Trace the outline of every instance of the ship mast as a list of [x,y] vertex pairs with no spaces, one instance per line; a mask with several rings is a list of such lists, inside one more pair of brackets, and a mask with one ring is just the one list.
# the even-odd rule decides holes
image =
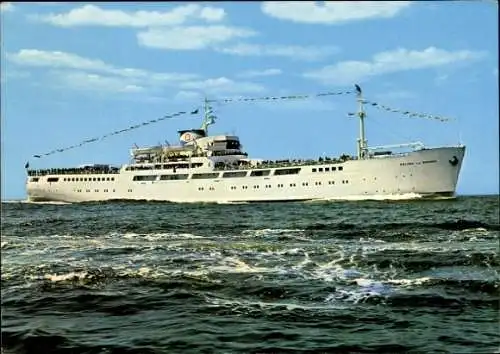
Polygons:
[[358,159],[363,159],[366,157],[367,147],[367,141],[365,138],[365,132],[364,119],[366,116],[364,109],[364,102],[362,96],[362,91],[359,85],[355,85],[357,95],[358,107],[358,112],[357,114],[360,120],[359,131],[359,138],[357,139],[358,147]]
[[216,117],[213,113],[212,107],[209,105],[209,101],[205,96],[204,105],[204,119],[200,128],[204,130],[206,135],[208,136],[208,126],[214,124],[215,122]]

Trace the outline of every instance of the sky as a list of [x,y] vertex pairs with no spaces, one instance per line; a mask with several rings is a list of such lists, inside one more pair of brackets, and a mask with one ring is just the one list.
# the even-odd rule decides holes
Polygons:
[[[369,146],[421,141],[429,146],[465,144],[467,149],[457,190],[458,194],[499,194],[498,2],[484,1],[362,2],[233,2],[1,3],[1,200],[25,199],[26,161],[33,168],[68,167],[91,163],[123,164],[129,162],[131,147],[179,142],[177,130],[201,126],[202,116],[189,114],[147,125],[71,149],[44,156],[48,152],[67,147],[179,111],[192,111],[203,106],[203,99],[282,96],[350,91],[358,83],[366,99],[393,108],[432,115],[420,118],[367,107],[366,132]],[[208,128],[211,134],[237,134],[250,157],[268,159],[338,156],[343,153],[355,155],[359,121],[347,114],[357,110],[356,96],[343,94],[308,99],[213,103],[218,122]],[[443,122],[432,116],[451,118]]]

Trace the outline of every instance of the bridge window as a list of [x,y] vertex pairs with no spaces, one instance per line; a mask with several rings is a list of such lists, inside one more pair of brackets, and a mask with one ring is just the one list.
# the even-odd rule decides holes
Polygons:
[[58,182],[59,178],[57,177],[49,177],[47,180],[47,182]]
[[198,174],[193,174],[191,178],[194,179],[208,179],[217,178],[219,175],[219,173],[202,173]]
[[338,169],[340,171],[344,170],[343,169],[343,166],[339,166]]
[[290,175],[297,174],[300,172],[301,168],[291,168],[287,169],[278,169],[274,171],[274,175]]
[[169,175],[162,175],[160,176],[160,180],[182,180],[187,179],[189,175],[187,174],[173,174]]
[[30,182],[38,182],[39,181],[39,177],[32,177],[30,180]]
[[223,178],[232,178],[245,177],[247,173],[246,171],[239,171],[235,172],[227,172],[223,173]]
[[270,170],[256,170],[251,172],[250,176],[268,176],[270,174]]
[[133,181],[152,181],[156,180],[157,175],[137,175],[133,177]]
[[317,172],[317,169],[316,168],[312,168],[312,172]]

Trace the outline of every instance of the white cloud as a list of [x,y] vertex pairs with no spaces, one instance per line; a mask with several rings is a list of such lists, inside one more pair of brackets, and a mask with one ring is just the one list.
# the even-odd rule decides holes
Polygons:
[[219,25],[210,25],[206,26],[181,26],[157,28],[151,28],[147,30],[139,32],[137,36],[139,44],[143,46],[161,49],[176,50],[196,50],[209,48],[222,53],[243,56],[267,56],[286,57],[299,60],[319,60],[338,52],[338,48],[331,46],[321,46],[275,45],[247,44],[243,43],[230,44],[232,40],[257,36],[259,34],[251,29]]
[[319,47],[315,46],[281,45],[271,45],[249,44],[242,43],[231,46],[227,46],[216,49],[223,53],[244,56],[267,56],[286,57],[298,60],[308,60],[310,61],[319,60],[338,52],[338,48],[330,46]]
[[190,20],[203,20],[209,22],[216,22],[221,20],[225,17],[225,13],[224,9],[207,6],[203,7],[197,4],[191,4],[178,6],[169,11],[129,11],[105,9],[89,4],[78,7],[66,13],[52,14],[37,17],[40,21],[62,27],[85,26],[131,27],[171,26],[183,24]]
[[193,91],[180,91],[175,95],[174,99],[178,101],[185,102],[200,102],[202,101],[202,97],[201,93]]
[[120,68],[107,64],[101,60],[82,57],[71,53],[56,51],[45,51],[34,49],[22,49],[16,53],[7,53],[7,59],[19,65],[37,67],[46,67],[60,69],[73,69],[98,72],[116,75],[133,79],[153,80],[159,82],[170,82],[196,79],[198,75],[183,73],[156,73],[140,69],[128,68]]
[[259,70],[252,70],[243,72],[238,75],[239,77],[244,78],[264,77],[269,76],[273,76],[280,75],[282,74],[282,70],[274,68],[269,68],[271,69]]
[[59,68],[87,69],[103,71],[107,71],[112,70],[112,67],[99,60],[89,59],[72,54],[58,51],[43,51],[35,49],[22,49],[16,53],[7,53],[7,58],[13,62],[20,65],[45,67],[47,66]]
[[183,89],[192,90],[196,90],[200,91],[204,93],[217,94],[225,94],[248,93],[257,93],[265,91],[265,88],[262,86],[254,83],[248,82],[237,82],[225,77],[219,77],[219,78],[203,80],[183,82],[179,85]]
[[474,60],[482,58],[485,54],[484,52],[476,52],[467,50],[453,51],[449,51],[433,47],[429,47],[423,51],[413,50],[409,50],[402,48],[391,51],[383,52],[374,55],[371,61],[346,61],[323,67],[322,69],[308,72],[304,74],[305,77],[317,80],[327,84],[350,85],[354,83],[364,81],[374,76],[402,71],[437,67],[459,62]]
[[97,74],[80,71],[57,71],[52,73],[52,76],[57,82],[61,86],[79,90],[95,92],[99,91],[119,93],[136,93],[143,92],[147,89],[139,85],[131,83],[126,78],[120,77],[104,76]]
[[262,12],[269,16],[283,20],[287,20],[300,23],[319,24],[340,24],[348,22],[378,18],[390,18],[395,16],[404,9],[411,5],[410,1],[355,1],[349,2],[345,1],[331,2],[326,1],[320,5],[312,1],[300,1],[296,2],[288,1],[269,1],[261,3],[261,8]]
[[0,12],[10,12],[14,11],[14,5],[10,2],[1,2],[0,5]]
[[86,58],[70,53],[55,51],[44,51],[33,49],[23,49],[16,53],[7,53],[7,60],[22,66],[48,68],[50,77],[60,87],[68,87],[79,90],[92,90],[119,93],[157,93],[166,87],[195,91],[200,91],[214,94],[229,93],[243,93],[262,92],[264,87],[250,82],[239,82],[223,77],[212,79],[201,79],[199,75],[183,73],[171,73],[153,72],[141,69],[116,67],[97,59]]
[[148,47],[167,49],[189,50],[206,48],[229,41],[235,38],[241,38],[250,37],[256,35],[254,31],[247,29],[217,25],[210,26],[195,26],[164,28],[152,28],[137,34],[139,44]]
[[21,71],[10,69],[8,69],[4,71],[6,72],[2,72],[1,77],[2,82],[6,82],[11,80],[9,79],[23,79],[28,78],[30,77],[30,73],[26,71]]

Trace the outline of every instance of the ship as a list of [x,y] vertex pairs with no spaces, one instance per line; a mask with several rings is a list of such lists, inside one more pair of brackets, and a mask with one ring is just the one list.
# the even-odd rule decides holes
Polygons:
[[27,169],[26,193],[30,202],[94,202],[124,200],[159,201],[183,203],[232,203],[300,201],[387,198],[412,195],[427,198],[454,198],[465,151],[465,145],[427,147],[419,142],[369,147],[365,135],[366,101],[362,96],[361,88],[355,84],[358,104],[357,113],[349,113],[359,119],[359,136],[357,140],[357,154],[353,156],[345,154],[335,157],[324,156],[317,159],[291,159],[271,160],[252,158],[246,153],[237,135],[210,135],[207,127],[215,123],[215,116],[210,101],[205,99],[204,118],[200,128],[178,131],[179,141],[177,145],[168,144],[145,147],[136,146],[132,149],[129,163],[116,166],[105,164],[88,164],[70,168]]

